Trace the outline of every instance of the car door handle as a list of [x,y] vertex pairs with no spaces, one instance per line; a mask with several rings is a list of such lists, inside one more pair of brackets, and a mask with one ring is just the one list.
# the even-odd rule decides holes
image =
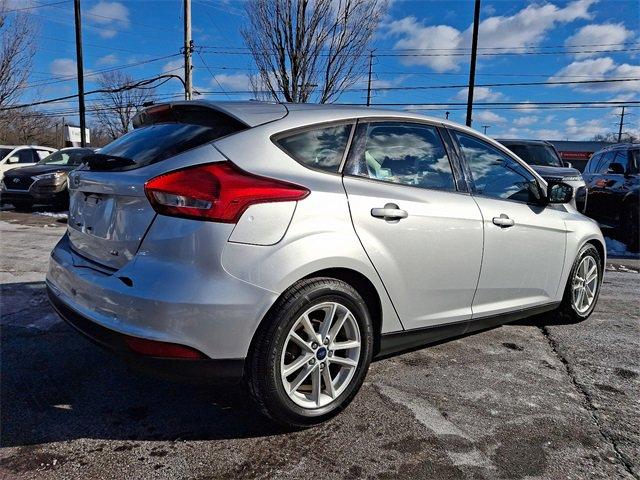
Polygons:
[[392,203],[388,203],[382,208],[371,208],[371,213],[372,217],[381,218],[388,221],[398,221],[408,217],[408,213],[406,211],[399,208],[398,205]]
[[516,224],[515,223],[514,220],[509,218],[506,214],[502,214],[498,217],[494,217],[492,220],[494,224],[503,228],[507,228],[512,226]]

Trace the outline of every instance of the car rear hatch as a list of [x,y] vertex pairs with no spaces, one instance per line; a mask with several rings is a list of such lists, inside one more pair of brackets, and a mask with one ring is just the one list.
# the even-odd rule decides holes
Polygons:
[[136,253],[156,214],[145,195],[144,186],[149,179],[183,166],[226,160],[217,150],[208,144],[217,139],[246,129],[259,123],[283,117],[287,111],[282,105],[268,104],[271,115],[263,113],[262,117],[249,116],[229,104],[221,105],[204,102],[181,102],[154,106],[140,113],[134,121],[135,129],[87,158],[84,164],[69,176],[70,203],[68,229],[69,240],[74,251],[80,255],[106,269],[114,271],[123,267]]

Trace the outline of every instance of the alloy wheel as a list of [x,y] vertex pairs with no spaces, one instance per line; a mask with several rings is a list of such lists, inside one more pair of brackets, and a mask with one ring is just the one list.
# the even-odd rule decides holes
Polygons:
[[286,393],[293,402],[302,407],[312,409],[326,406],[339,397],[353,379],[360,360],[361,342],[360,328],[354,316],[346,306],[336,302],[324,302],[310,308],[297,319],[290,330],[285,341],[280,364],[280,376]]
[[598,286],[598,279],[599,275],[598,268],[596,261],[591,255],[586,255],[580,262],[574,273],[572,285],[572,299],[575,310],[581,314],[586,313],[592,305],[595,299]]

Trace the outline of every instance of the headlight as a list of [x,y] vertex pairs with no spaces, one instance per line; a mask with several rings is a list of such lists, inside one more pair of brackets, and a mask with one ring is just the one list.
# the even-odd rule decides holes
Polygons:
[[53,173],[42,174],[31,177],[36,181],[48,180],[54,183],[61,183],[66,180],[67,176],[67,172],[51,172]]

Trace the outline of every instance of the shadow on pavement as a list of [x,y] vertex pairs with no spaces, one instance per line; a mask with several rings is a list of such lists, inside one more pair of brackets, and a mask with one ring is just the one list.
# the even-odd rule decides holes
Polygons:
[[[132,440],[173,440],[180,439],[205,440],[267,436],[286,432],[259,414],[243,388],[184,385],[148,377],[129,371],[124,362],[86,340],[61,321],[54,323],[46,330],[19,325],[15,316],[44,317],[54,312],[42,298],[43,282],[34,282],[27,284],[5,284],[2,289],[3,302],[0,357],[2,376],[0,395],[2,431],[0,445],[4,447],[29,445],[82,438]],[[4,308],[5,301],[11,306],[21,299],[25,310]],[[24,325],[28,325],[31,319],[26,319]]]

